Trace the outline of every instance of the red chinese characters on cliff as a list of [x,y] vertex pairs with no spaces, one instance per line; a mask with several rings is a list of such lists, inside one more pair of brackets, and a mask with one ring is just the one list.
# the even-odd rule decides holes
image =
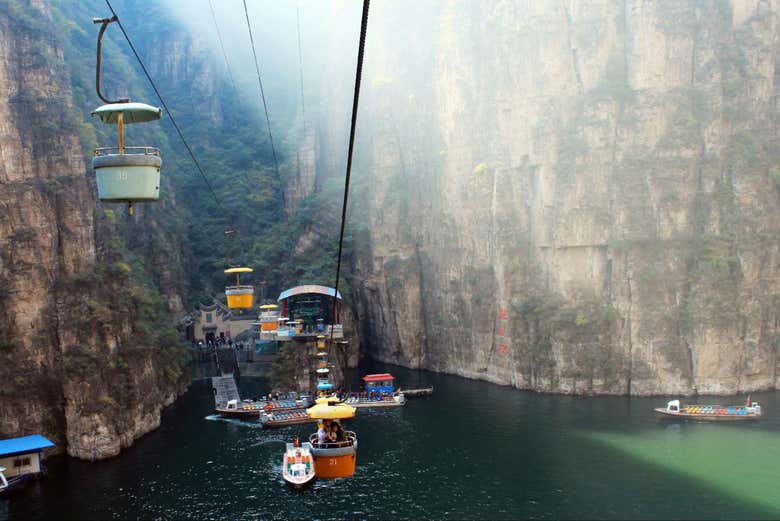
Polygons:
[[507,311],[504,307],[499,307],[497,315],[496,334],[495,342],[498,343],[498,351],[501,355],[508,356],[510,352],[511,339],[508,335],[508,327],[509,315]]

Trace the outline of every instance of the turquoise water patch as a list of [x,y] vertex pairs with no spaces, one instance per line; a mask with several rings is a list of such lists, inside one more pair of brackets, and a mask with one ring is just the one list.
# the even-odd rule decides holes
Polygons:
[[767,509],[776,516],[780,516],[780,440],[780,433],[762,430],[746,425],[700,424],[675,424],[665,425],[659,424],[657,431],[636,432],[629,434],[599,432],[581,433],[587,439],[635,459],[694,480],[736,500]]

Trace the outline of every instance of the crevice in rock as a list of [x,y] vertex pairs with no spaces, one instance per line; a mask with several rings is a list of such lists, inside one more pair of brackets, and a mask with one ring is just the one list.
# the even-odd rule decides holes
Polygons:
[[565,0],[561,0],[561,4],[564,12],[567,26],[567,43],[572,55],[572,63],[575,75],[577,81],[579,94],[583,95],[585,91],[580,71],[579,62],[577,54],[577,49],[574,45],[572,37],[573,28],[573,21],[569,10]]

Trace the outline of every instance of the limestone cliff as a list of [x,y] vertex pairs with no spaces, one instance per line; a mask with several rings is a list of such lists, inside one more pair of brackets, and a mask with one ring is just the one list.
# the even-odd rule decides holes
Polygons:
[[[142,267],[128,264],[117,227],[134,225],[97,206],[81,137],[90,133],[74,108],[71,84],[49,5],[41,1],[21,2],[9,1],[0,6],[0,242],[0,426],[0,437],[42,433],[73,456],[93,459],[113,456],[138,437],[159,425],[161,408],[171,402],[184,385],[180,356],[175,338],[157,328],[157,315],[163,307],[156,290],[139,283]],[[172,310],[181,299],[172,291],[167,295]]]
[[[779,7],[774,0],[738,0],[714,2],[606,0],[532,2],[464,0],[444,3],[374,3],[369,34],[357,150],[355,203],[351,210],[356,235],[353,259],[357,311],[371,355],[381,360],[484,379],[521,388],[564,393],[724,393],[777,388],[780,341],[780,168],[778,149]],[[343,95],[325,87],[323,96],[340,100]],[[324,151],[328,156],[342,150],[340,141]]]

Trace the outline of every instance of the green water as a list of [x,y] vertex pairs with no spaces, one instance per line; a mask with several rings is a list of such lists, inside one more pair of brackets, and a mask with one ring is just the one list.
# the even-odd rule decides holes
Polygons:
[[[761,422],[729,425],[685,423],[654,418],[651,409],[667,400],[546,396],[448,376],[414,373],[391,366],[403,385],[434,384],[434,396],[410,401],[405,408],[361,412],[348,425],[358,433],[360,442],[356,477],[335,481],[319,481],[305,492],[288,491],[280,477],[280,460],[286,440],[309,433],[310,425],[265,431],[256,425],[210,419],[211,395],[208,381],[195,381],[186,395],[164,413],[162,428],[144,437],[114,460],[91,464],[64,457],[50,459],[49,476],[8,499],[0,500],[0,519],[124,518],[197,519],[382,518],[509,519],[522,518],[743,519],[780,517],[780,393],[752,394],[763,405],[766,417]],[[266,391],[266,380],[243,378],[240,385],[245,396]]]

